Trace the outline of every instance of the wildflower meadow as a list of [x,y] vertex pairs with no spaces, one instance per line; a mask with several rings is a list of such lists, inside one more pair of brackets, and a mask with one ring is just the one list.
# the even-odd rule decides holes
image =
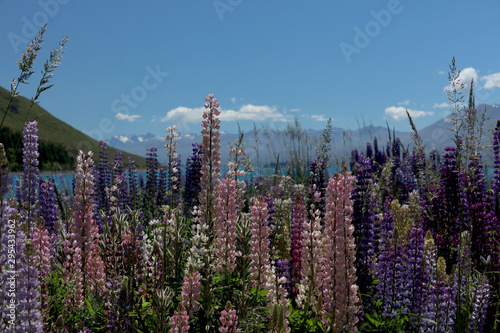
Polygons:
[[[331,127],[326,127],[317,151],[318,158],[302,168],[307,170],[302,178],[293,170],[284,174],[278,164],[274,173],[246,172],[248,161],[243,145],[233,142],[229,164],[222,166],[220,105],[212,93],[205,98],[200,142],[193,143],[192,155],[183,161],[176,152],[177,126],[167,127],[164,151],[147,150],[147,172],[143,181],[132,159],[124,160],[121,152],[109,157],[107,143],[101,142],[100,152],[79,151],[72,185],[63,188],[52,179],[39,177],[38,120],[27,120],[22,135],[23,162],[19,188],[10,186],[5,149],[0,144],[0,332],[374,332],[500,332],[500,205],[500,119],[493,133],[493,147],[483,147],[481,114],[475,110],[472,87],[468,104],[457,93],[458,75],[453,63],[450,69],[450,122],[455,144],[440,151],[426,150],[414,126],[414,146],[405,148],[395,137],[381,146],[376,140],[353,152],[349,164],[331,173],[329,157]],[[20,64],[22,75],[18,84],[28,79],[38,42],[34,40]],[[485,150],[494,150],[494,172],[487,172],[481,157]],[[45,69],[54,69],[60,60],[57,51]],[[158,163],[159,153],[168,156],[167,164]],[[18,87],[13,83],[12,97]]]

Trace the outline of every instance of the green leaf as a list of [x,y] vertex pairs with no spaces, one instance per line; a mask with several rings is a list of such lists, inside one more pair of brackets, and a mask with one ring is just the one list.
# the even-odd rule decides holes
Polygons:
[[87,298],[84,299],[86,307],[92,316],[95,316],[95,312]]

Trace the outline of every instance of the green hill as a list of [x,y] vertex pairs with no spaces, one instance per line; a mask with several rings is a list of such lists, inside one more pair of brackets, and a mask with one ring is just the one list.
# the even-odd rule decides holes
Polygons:
[[[12,104],[3,124],[4,129],[0,132],[4,139],[9,142],[3,143],[11,156],[16,155],[19,162],[19,151],[22,150],[22,141],[17,145],[17,139],[22,131],[25,120],[30,121],[36,119],[38,122],[38,133],[40,145],[40,153],[50,156],[57,156],[55,163],[40,163],[47,169],[53,168],[58,169],[69,169],[69,165],[74,165],[74,161],[77,155],[79,150],[89,151],[90,150],[94,152],[94,161],[98,159],[100,148],[99,142],[55,117],[38,105],[34,105],[29,115],[28,113],[31,101],[23,96],[16,96],[13,100]],[[10,98],[10,91],[0,87],[0,122],[4,115]],[[124,163],[130,155],[136,163],[137,168],[141,169],[145,169],[146,165],[146,160],[142,157],[123,152]],[[108,156],[111,161],[118,150],[108,146]],[[47,156],[41,156],[41,159],[47,159]],[[72,161],[68,161],[68,156]]]

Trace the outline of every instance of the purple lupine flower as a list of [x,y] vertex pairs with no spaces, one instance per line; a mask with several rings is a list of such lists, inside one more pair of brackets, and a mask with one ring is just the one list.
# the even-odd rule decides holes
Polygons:
[[456,262],[456,257],[450,252],[450,244],[455,247],[458,247],[458,237],[463,226],[462,221],[467,220],[464,218],[468,206],[466,195],[463,194],[462,185],[464,178],[461,179],[458,168],[456,152],[456,148],[452,147],[446,147],[440,171],[440,183],[436,193],[430,193],[433,197],[429,207],[433,213],[431,218],[425,222],[425,226],[430,229],[435,237],[435,241],[439,255],[445,258],[450,266]]
[[158,213],[156,209],[158,188],[158,177],[157,173],[158,171],[159,163],[157,159],[157,148],[153,147],[147,149],[147,156],[146,160],[147,168],[146,187],[144,193],[142,205],[143,207],[143,211],[145,215],[147,220],[150,220],[157,217]]
[[498,120],[494,133],[493,138],[494,136],[494,145],[493,143],[494,151],[494,174],[492,184],[492,188],[495,195],[495,212],[497,217],[500,221],[500,206],[499,202],[500,200],[499,196],[500,190],[500,120]]
[[446,276],[446,263],[443,257],[437,258],[437,250],[433,239],[429,231],[425,238],[425,254],[424,269],[425,273],[428,278],[424,287],[424,293],[428,294],[427,302],[423,308],[423,318],[428,319],[421,322],[421,331],[452,333],[455,320],[456,305],[455,301],[457,290],[453,278]]
[[38,160],[39,156],[38,150],[37,121],[31,121],[33,122],[26,123],[23,132],[23,166],[22,181],[20,191],[19,204],[22,222],[28,222],[28,229],[31,229],[31,223],[34,215],[37,211],[38,201],[39,179],[39,164]]
[[0,323],[0,327],[5,332],[43,332],[43,326],[40,310],[39,273],[38,269],[33,265],[32,251],[26,248],[26,244],[28,240],[25,233],[15,224],[19,223],[17,216],[17,211],[4,202],[0,209],[1,211],[0,267],[2,268],[0,272],[0,298],[3,304],[0,310],[3,314],[3,318],[7,321],[7,327],[2,327],[5,323]]
[[424,273],[424,268],[422,264],[424,259],[424,232],[421,226],[417,223],[412,225],[409,235],[408,254],[405,273],[405,280],[409,296],[409,312],[417,316],[411,318],[412,323],[417,327],[421,325],[421,317],[425,311],[425,306],[428,301],[429,294],[425,292],[425,286],[428,281],[428,276]]
[[396,171],[396,178],[398,186],[399,192],[399,198],[398,198],[401,203],[405,203],[409,198],[410,193],[417,187],[417,183],[415,174],[414,174],[412,166],[410,161],[406,158],[401,161],[400,166]]
[[137,174],[136,169],[135,162],[129,155],[128,160],[128,187],[129,199],[130,207],[135,211],[138,207],[138,199],[139,197],[137,179]]
[[159,163],[158,181],[158,185],[156,201],[157,206],[161,206],[167,203],[167,183],[168,167],[165,163],[161,163],[160,165]]
[[[128,193],[125,173],[125,169],[123,161],[123,157],[122,152],[118,151],[115,153],[114,164],[112,170],[112,177],[113,185],[117,185],[118,200],[120,204],[120,208],[123,209],[129,205],[130,205],[129,198],[129,193]],[[120,179],[119,184],[115,184],[116,179]]]
[[402,258],[407,253],[407,247],[398,243],[394,236],[393,213],[389,208],[390,204],[388,199],[384,211],[380,230],[379,249],[380,253],[378,257],[377,266],[375,277],[380,281],[377,285],[377,298],[382,300],[384,308],[382,315],[385,317],[392,317],[396,316],[396,311],[405,311],[406,305],[401,301],[405,298],[403,293],[406,292],[403,285],[404,281],[404,274]]
[[378,141],[376,135],[374,138],[374,159],[373,161],[375,162],[374,165],[373,164],[375,170],[373,171],[376,171],[384,165],[386,161],[386,157],[383,151],[384,150],[379,150],[378,145]]
[[96,169],[95,170],[94,178],[96,183],[94,195],[95,199],[95,211],[98,222],[98,225],[101,225],[99,210],[106,210],[108,205],[107,200],[106,192],[105,190],[111,186],[111,179],[110,168],[108,158],[108,148],[106,143],[101,140],[100,143],[100,152],[99,161]]
[[157,149],[154,147],[150,147],[152,148],[147,149],[147,169],[146,188],[146,192],[156,193],[158,185],[157,175],[159,164],[157,158]]
[[394,163],[394,170],[398,168],[401,157],[401,149],[400,142],[399,138],[393,138],[392,147],[392,156]]
[[0,144],[0,200],[4,201],[3,200],[8,191],[8,186],[9,180],[8,173],[9,175],[9,170],[7,166],[8,161],[6,157],[6,154],[4,146],[1,142]]
[[191,216],[191,211],[193,207],[198,205],[198,194],[201,190],[200,184],[201,174],[201,158],[202,152],[201,145],[196,143],[192,143],[193,151],[193,155],[187,158],[186,165],[185,186],[183,207],[184,209],[184,216],[188,217]]
[[498,219],[495,215],[495,193],[486,190],[485,178],[482,166],[477,160],[473,160],[470,164],[469,168],[475,172],[469,175],[462,175],[463,186],[466,190],[466,194],[468,203],[468,217],[470,220],[470,225],[465,223],[463,230],[469,230],[471,238],[471,255],[474,266],[482,271],[487,268],[480,257],[486,258],[490,255],[490,268],[494,268],[499,266],[499,262],[497,259],[499,255],[497,238],[499,229],[498,226]]
[[491,287],[488,283],[487,278],[483,275],[481,275],[478,280],[472,294],[473,294],[471,298],[473,301],[472,308],[472,312],[470,317],[469,328],[469,333],[480,333],[484,332],[484,327],[487,316],[488,309],[490,297],[490,291]]
[[145,188],[145,184],[144,177],[142,173],[139,173],[138,178],[138,188],[142,191],[144,191]]
[[[320,200],[316,202],[317,207],[321,212],[321,218],[325,217],[324,216],[325,208],[325,198],[326,188],[328,184],[327,178],[328,178],[325,162],[320,158],[318,156],[318,160],[314,160],[311,165],[310,170],[310,187],[321,193]],[[312,196],[312,192],[310,192],[309,199],[309,204],[310,204],[316,201]]]
[[104,328],[106,332],[120,333],[121,332],[129,332],[131,329],[131,321],[129,315],[130,309],[129,300],[126,293],[122,291],[122,276],[118,276],[114,279],[108,278],[103,299],[103,306],[107,313],[106,322]]
[[471,244],[470,243],[471,239],[469,231],[463,231],[460,236],[460,240],[457,257],[457,263],[454,276],[455,284],[457,287],[457,296],[456,301],[458,309],[456,321],[459,331],[463,330],[468,320],[468,314],[463,313],[462,308],[467,306],[467,303],[469,295],[469,289],[472,284],[472,266],[470,248]]
[[288,296],[289,298],[292,293],[292,285],[293,287],[291,274],[292,268],[288,259],[278,259],[276,262],[276,271],[277,277],[278,279],[283,277],[286,278],[286,283],[284,287],[287,293],[287,298]]
[[354,171],[357,164],[359,160],[359,156],[358,151],[357,149],[353,149],[351,153],[350,165],[350,169]]
[[370,142],[367,142],[366,147],[366,152],[365,156],[368,158],[372,159],[373,155],[373,150],[372,146]]
[[51,236],[55,233],[55,224],[58,220],[58,207],[56,201],[56,197],[53,186],[52,182],[48,179],[40,179],[40,192],[39,196],[40,208],[40,215],[45,222],[45,227]]
[[[358,245],[356,256],[356,263],[358,278],[358,284],[362,294],[368,294],[372,287],[372,279],[371,272],[374,259],[375,237],[373,218],[368,207],[373,204],[370,202],[369,187],[372,180],[372,162],[370,158],[366,158],[361,154],[355,171],[356,177],[356,186],[353,190],[351,196],[353,203],[353,212],[352,223],[354,227],[354,237]],[[369,307],[369,298],[363,299],[364,306],[367,310]]]
[[275,198],[270,196],[267,196],[263,198],[264,200],[267,204],[268,217],[269,237],[269,249],[272,250],[274,246],[274,241],[276,230],[276,224],[274,216],[275,214],[275,203],[274,205]]
[[438,160],[438,156],[439,158],[437,151],[434,149],[430,151],[429,156],[430,160],[431,170],[435,172],[438,170],[439,161]]

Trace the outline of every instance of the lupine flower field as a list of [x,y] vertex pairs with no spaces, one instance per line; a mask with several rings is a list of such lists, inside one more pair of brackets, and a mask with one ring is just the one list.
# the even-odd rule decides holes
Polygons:
[[[297,183],[290,177],[277,174],[247,178],[238,161],[244,152],[233,147],[225,175],[221,173],[219,104],[213,94],[206,97],[202,126],[203,142],[193,145],[193,154],[183,167],[175,151],[177,134],[175,126],[167,128],[165,152],[148,151],[147,178],[140,184],[133,161],[123,161],[121,155],[109,156],[104,141],[99,153],[79,152],[72,189],[57,188],[51,180],[39,178],[37,121],[28,122],[23,133],[23,168],[21,185],[8,199],[7,168],[1,167],[1,268],[2,332],[357,332],[490,332],[497,329],[499,270],[500,121],[494,133],[495,170],[491,180],[486,178],[479,160],[463,164],[463,146],[446,148],[441,158],[435,150],[428,155],[417,147],[411,153],[401,148],[396,140],[380,150],[376,141],[362,152],[354,151],[350,167],[329,176],[323,160],[317,160],[311,165],[309,183]],[[161,166],[157,160],[157,153],[168,154],[169,163]]]
[[[456,144],[441,151],[426,152],[415,129],[412,150],[402,146],[395,137],[381,147],[376,140],[353,152],[350,164],[331,174],[328,167],[328,152],[320,150],[305,179],[281,173],[280,167],[272,174],[246,174],[242,163],[247,160],[243,146],[234,143],[228,165],[221,165],[219,103],[213,95],[206,97],[201,130],[203,141],[193,144],[192,155],[183,161],[176,152],[176,125],[166,128],[165,151],[147,150],[147,173],[144,180],[131,159],[125,161],[120,153],[110,157],[104,141],[99,152],[79,152],[73,183],[66,189],[39,175],[37,121],[28,121],[23,132],[23,169],[19,188],[10,185],[4,146],[0,144],[0,331],[5,332],[378,332],[500,332],[500,119],[493,133],[493,147],[480,147],[481,124],[476,123],[472,91],[467,109],[457,108],[459,100],[452,100],[452,123]],[[486,171],[480,154],[492,148],[495,168],[491,174]],[[158,154],[167,154],[168,164],[159,164]]]

